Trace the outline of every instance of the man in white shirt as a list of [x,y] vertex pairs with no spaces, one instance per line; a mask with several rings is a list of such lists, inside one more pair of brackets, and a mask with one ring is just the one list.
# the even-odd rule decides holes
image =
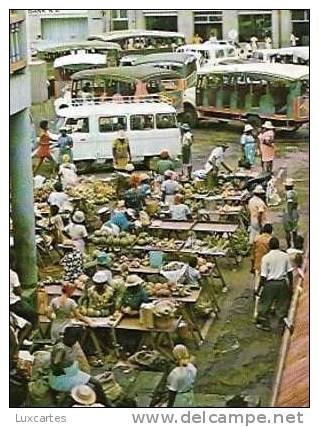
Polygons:
[[224,161],[225,152],[229,146],[225,145],[220,145],[213,149],[205,165],[205,171],[207,178],[207,182],[208,186],[216,186],[217,182],[218,173],[221,166],[222,166],[229,172],[233,172]]
[[51,205],[55,205],[59,207],[60,211],[63,211],[69,200],[67,195],[63,192],[63,188],[62,183],[58,181],[54,185],[54,190],[56,191],[51,192],[48,198],[48,204]]
[[290,262],[288,254],[279,249],[279,240],[275,237],[271,237],[269,244],[270,252],[262,258],[261,269],[261,277],[259,287],[257,294],[261,291],[256,327],[268,331],[270,330],[269,316],[271,308],[274,304],[276,312],[279,317],[279,320],[283,320],[287,314],[289,308],[293,285],[293,269]]

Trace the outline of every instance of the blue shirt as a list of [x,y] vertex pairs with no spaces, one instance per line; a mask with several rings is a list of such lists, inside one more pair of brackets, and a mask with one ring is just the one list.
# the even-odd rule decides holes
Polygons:
[[241,145],[251,144],[255,141],[253,136],[252,135],[248,135],[244,133],[245,134],[242,134],[240,141]]
[[112,223],[116,225],[120,228],[121,231],[126,231],[129,229],[130,225],[130,223],[125,213],[121,212],[116,212],[112,214],[110,219],[105,225],[111,224]]
[[61,151],[71,149],[73,145],[73,141],[71,137],[67,135],[66,136],[62,136],[62,134],[58,139],[58,145]]

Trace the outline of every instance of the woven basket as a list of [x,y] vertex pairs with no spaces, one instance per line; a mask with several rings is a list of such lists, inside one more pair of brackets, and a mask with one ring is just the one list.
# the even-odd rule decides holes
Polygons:
[[174,317],[168,316],[159,316],[161,317],[156,316],[154,317],[155,323],[154,321],[155,327],[155,328],[160,329],[166,330],[171,328],[174,322]]

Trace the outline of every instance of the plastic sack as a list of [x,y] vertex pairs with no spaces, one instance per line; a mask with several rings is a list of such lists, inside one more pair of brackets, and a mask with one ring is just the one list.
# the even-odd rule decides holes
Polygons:
[[186,271],[188,265],[184,263],[178,262],[171,262],[165,266],[165,269],[162,268],[160,272],[168,281],[176,283],[183,277]]

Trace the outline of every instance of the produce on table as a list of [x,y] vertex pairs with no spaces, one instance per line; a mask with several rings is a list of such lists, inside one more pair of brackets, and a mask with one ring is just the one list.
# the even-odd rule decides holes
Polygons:
[[235,233],[232,234],[229,239],[231,249],[234,253],[236,255],[246,256],[248,253],[250,248],[249,243],[249,235],[247,230],[243,228],[238,228]]
[[101,229],[95,231],[90,237],[91,242],[96,245],[111,248],[123,248],[131,246],[136,242],[136,236],[129,233],[123,232],[120,233],[119,236],[113,236],[109,234],[106,230]]
[[66,191],[69,196],[75,198],[82,198],[86,200],[86,202],[95,205],[103,205],[108,203],[116,197],[115,191],[111,185],[101,181],[90,182],[82,183],[75,187],[71,187],[68,189]]
[[34,201],[37,202],[46,202],[51,192],[54,191],[54,185],[55,181],[53,180],[48,180],[39,188],[34,189]]

